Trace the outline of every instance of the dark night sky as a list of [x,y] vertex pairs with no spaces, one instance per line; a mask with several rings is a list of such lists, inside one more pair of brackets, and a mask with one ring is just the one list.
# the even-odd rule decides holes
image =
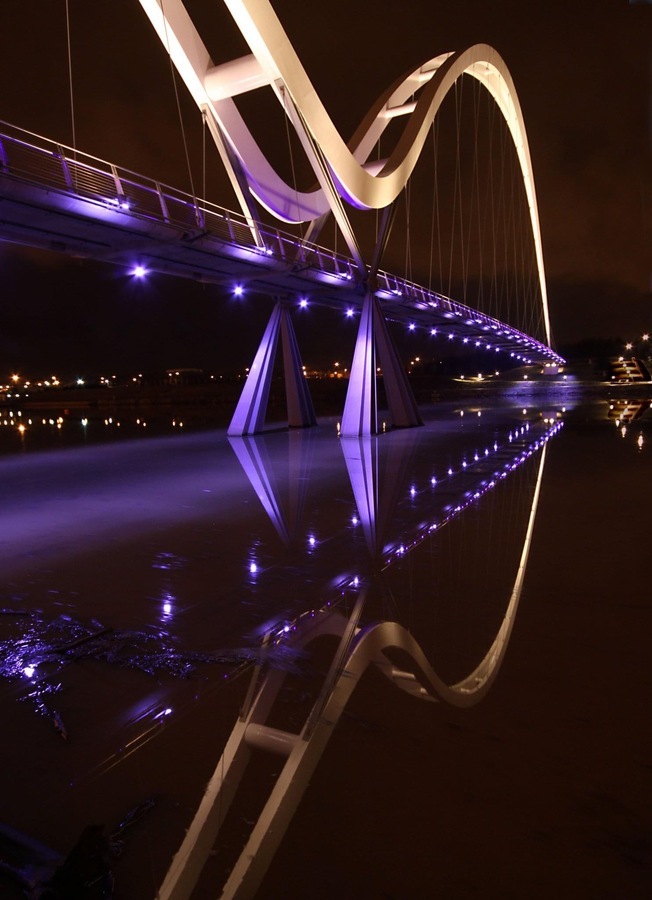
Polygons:
[[[512,71],[524,112],[536,178],[553,324],[557,345],[591,336],[635,336],[652,326],[651,280],[652,210],[650,155],[652,144],[652,4],[622,0],[495,0],[408,0],[402,3],[331,0],[325,7],[288,0],[274,0],[273,4],[309,74],[343,135],[348,138],[377,95],[399,75],[434,54],[480,42],[494,44]],[[121,269],[0,244],[0,382],[11,369],[34,372],[153,368],[187,364],[220,370],[249,364],[270,301],[260,298],[238,306],[218,288],[156,276],[146,285],[135,285]],[[190,188],[169,63],[137,0],[69,0],[76,148],[185,190]],[[72,145],[65,0],[4,0],[0,8],[0,119]],[[187,0],[189,8],[216,63],[247,52],[242,40],[218,0]],[[179,92],[196,188],[201,193],[201,127],[199,113],[180,84]],[[266,135],[270,153],[286,148],[284,128],[272,96],[254,99],[258,131]],[[211,153],[206,185],[209,200],[236,207],[216,153]],[[309,328],[305,336],[304,359],[311,362]]]

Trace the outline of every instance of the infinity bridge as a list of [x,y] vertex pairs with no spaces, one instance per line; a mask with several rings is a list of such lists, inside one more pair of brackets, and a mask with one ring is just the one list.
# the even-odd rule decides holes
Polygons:
[[[224,0],[252,51],[249,56],[218,66],[214,65],[181,0],[140,0],[146,12],[199,109],[223,161],[243,212],[235,213],[3,123],[0,138],[0,235],[6,240],[168,274],[268,295],[278,298],[228,432],[236,436],[262,431],[279,335],[282,339],[289,425],[308,426],[316,421],[289,312],[290,305],[321,304],[361,315],[342,423],[342,435],[377,433],[377,374],[382,373],[392,425],[409,428],[422,422],[387,324],[392,319],[427,328],[455,348],[461,345],[521,364],[562,363],[561,357],[552,350],[538,213],[530,156],[520,107],[509,72],[497,53],[485,44],[435,57],[394,83],[370,111],[347,146],[337,133],[267,0]],[[526,198],[547,344],[493,316],[380,268],[402,191],[406,190],[439,108],[463,76],[470,76],[486,90],[504,119],[514,145]],[[306,193],[285,182],[271,167],[238,111],[233,96],[270,86],[295,129],[319,185]],[[373,252],[365,259],[346,207],[382,212]],[[407,122],[390,158],[372,160],[370,155],[391,123],[404,117]],[[331,213],[350,253],[340,254],[316,243],[326,220]],[[265,212],[286,223],[308,223],[303,239],[263,223]]]

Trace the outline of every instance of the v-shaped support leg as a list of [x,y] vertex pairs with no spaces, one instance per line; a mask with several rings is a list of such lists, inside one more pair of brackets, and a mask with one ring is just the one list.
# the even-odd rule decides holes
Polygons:
[[374,296],[369,292],[364,299],[350,374],[341,426],[341,435],[346,436],[357,436],[377,434],[377,405],[376,360],[374,333],[374,317],[373,312]]
[[227,432],[229,436],[240,436],[256,434],[263,430],[278,343],[279,332],[282,338],[289,421],[291,427],[302,427],[316,424],[316,417],[303,371],[296,337],[287,309],[280,300],[275,306],[256,354]]
[[377,433],[378,427],[376,365],[377,359],[382,369],[391,420],[395,427],[410,427],[423,424],[407,378],[377,299],[372,293],[368,292],[364,300],[341,426],[341,435],[346,436],[363,436]]
[[276,303],[251,367],[227,432],[231,436],[240,436],[258,433],[263,429],[272,377],[280,327],[281,313],[281,303]]
[[374,327],[378,359],[382,371],[390,417],[392,424],[396,427],[411,427],[418,426],[423,424],[415,399],[404,368],[401,363],[396,346],[390,333],[377,298],[373,296],[374,322]]
[[284,305],[281,309],[281,333],[286,393],[288,416],[288,423],[290,427],[308,427],[316,424],[317,420],[305,375],[303,369],[298,344],[289,311]]

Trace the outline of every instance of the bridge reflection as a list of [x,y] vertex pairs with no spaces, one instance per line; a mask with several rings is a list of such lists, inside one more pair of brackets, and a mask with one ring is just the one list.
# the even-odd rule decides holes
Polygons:
[[[398,547],[385,536],[405,488],[410,458],[417,439],[414,432],[397,432],[381,443],[375,438],[343,438],[341,443],[371,564],[366,574],[340,585],[340,595],[267,632],[262,642],[265,647],[288,647],[303,650],[326,636],[338,639],[329,668],[316,700],[299,728],[279,728],[274,708],[289,676],[287,670],[255,668],[243,708],[188,831],[157,896],[169,900],[189,897],[196,885],[254,753],[270,753],[285,760],[267,800],[223,888],[222,898],[251,897],[255,894],[327,744],[359,680],[369,666],[374,664],[393,684],[416,698],[467,706],[480,701],[495,679],[507,648],[522,591],[537,510],[546,453],[546,443],[561,427],[556,421],[530,435],[529,425],[509,433],[509,449],[501,448],[498,467],[494,457],[486,468],[491,452],[473,454],[471,467],[465,458],[459,471],[463,474],[477,466],[471,479],[456,484],[456,502],[446,504],[440,521],[420,522]],[[459,681],[449,684],[440,676],[412,632],[397,621],[369,621],[369,596],[387,594],[385,570],[424,540],[472,507],[534,455],[538,456],[534,487],[513,582],[497,632],[478,663]],[[286,545],[298,534],[300,504],[293,507],[292,525],[284,515],[273,485],[264,439],[231,439],[233,448],[274,527]],[[290,469],[290,484],[301,483],[306,466],[299,439],[296,470]],[[413,499],[418,491],[412,485],[408,493]],[[454,469],[447,469],[448,479],[455,479]],[[495,441],[491,448],[496,455],[500,447]],[[304,449],[309,452],[309,437]]]
[[[6,751],[4,790],[8,820],[26,830],[44,792],[71,799],[86,822],[119,801],[121,809],[133,804],[133,773],[147,757],[150,791],[184,798],[172,821],[149,812],[151,834],[159,834],[154,866],[162,896],[187,896],[187,882],[213,876],[202,871],[220,827],[219,848],[232,847],[223,773],[230,762],[230,785],[247,784],[271,746],[279,749],[284,767],[259,825],[254,825],[247,850],[232,876],[250,891],[263,873],[352,690],[370,664],[410,696],[462,705],[475,702],[489,689],[505,653],[522,587],[546,445],[562,425],[555,415],[510,408],[439,408],[438,419],[417,430],[388,432],[380,438],[339,438],[334,420],[320,428],[227,439],[223,431],[4,458],[6,491],[0,521],[5,538],[0,548],[8,600],[0,623],[5,653],[3,711],[17,738]],[[46,722],[16,717],[14,700],[38,701],[70,736],[59,751],[40,739]],[[60,802],[50,824],[31,822],[41,839],[56,844],[69,804]],[[224,754],[185,842],[182,837],[193,815],[185,800],[199,794],[223,747]],[[189,715],[197,718],[202,739],[192,747],[197,766],[187,767]],[[21,792],[6,781],[11,771],[21,771]],[[25,744],[42,747],[33,759],[18,753]],[[294,689],[304,698],[298,706],[285,702]],[[166,881],[164,873],[178,845],[182,845]],[[243,701],[239,716],[227,712],[238,698]],[[250,688],[244,699],[241,677],[248,673]],[[221,870],[224,881],[235,860],[230,857]],[[157,684],[143,680],[143,671],[157,676]],[[224,896],[236,895],[233,879]],[[58,766],[44,765],[55,752]],[[139,885],[143,897],[156,888]],[[200,671],[202,682],[186,677]]]

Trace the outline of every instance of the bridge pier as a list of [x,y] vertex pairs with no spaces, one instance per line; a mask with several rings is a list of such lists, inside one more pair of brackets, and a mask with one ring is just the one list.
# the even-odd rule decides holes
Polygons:
[[377,360],[382,371],[391,421],[395,427],[413,427],[423,424],[417,405],[378,300],[369,290],[364,299],[341,426],[341,435],[346,436],[364,436],[378,433],[377,385]]
[[316,424],[316,416],[303,370],[298,345],[287,306],[280,299],[275,305],[259,346],[227,432],[231,436],[251,435],[261,432],[264,426],[279,337],[281,335],[289,427],[307,427]]

